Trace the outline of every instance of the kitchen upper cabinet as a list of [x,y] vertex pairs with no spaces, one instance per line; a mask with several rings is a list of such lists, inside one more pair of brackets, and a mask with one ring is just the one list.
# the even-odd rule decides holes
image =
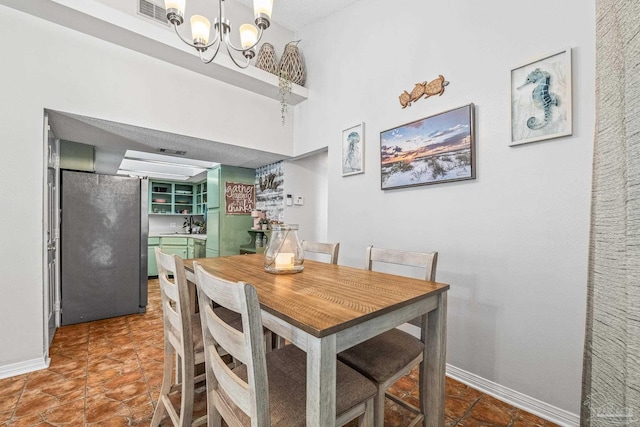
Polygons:
[[195,185],[196,202],[195,213],[200,215],[204,214],[207,210],[208,197],[207,196],[207,182],[206,180],[202,182]]
[[182,215],[205,214],[207,203],[207,186],[206,182],[194,184],[181,182],[161,181],[150,181],[149,190],[149,213],[171,215],[178,214]]
[[207,194],[208,198],[207,223],[207,239],[206,248],[207,256],[225,256],[239,254],[240,246],[249,243],[249,238],[245,230],[252,228],[253,222],[250,215],[225,214],[225,186],[227,182],[250,184],[255,184],[255,170],[244,168],[225,166],[219,166],[209,170],[207,177]]

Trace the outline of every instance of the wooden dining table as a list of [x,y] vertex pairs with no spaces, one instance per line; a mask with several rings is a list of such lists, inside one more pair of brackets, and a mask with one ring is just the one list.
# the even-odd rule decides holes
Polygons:
[[336,417],[336,355],[342,351],[422,315],[422,339],[425,344],[424,357],[419,370],[420,381],[425,387],[424,399],[419,403],[425,416],[424,426],[439,427],[444,426],[447,291],[450,285],[350,267],[305,260],[303,272],[295,274],[272,274],[264,270],[264,257],[260,255],[237,255],[233,256],[184,260],[188,281],[195,282],[193,264],[195,260],[209,273],[230,281],[251,283],[256,289],[261,307],[264,326],[307,353],[307,389],[306,414],[307,426],[321,427],[334,426]]

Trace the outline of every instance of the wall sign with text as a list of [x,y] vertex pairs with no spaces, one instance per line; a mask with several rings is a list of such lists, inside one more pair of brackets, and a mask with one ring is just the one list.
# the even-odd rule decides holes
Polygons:
[[249,184],[226,182],[225,187],[226,214],[251,214],[251,211],[255,209],[255,184]]

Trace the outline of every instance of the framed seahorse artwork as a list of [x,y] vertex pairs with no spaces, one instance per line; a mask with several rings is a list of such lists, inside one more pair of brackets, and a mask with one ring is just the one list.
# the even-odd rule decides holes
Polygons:
[[342,132],[342,176],[346,176],[364,173],[364,123],[360,123],[350,128],[346,129]]
[[512,146],[571,135],[572,131],[572,101],[571,78],[571,47],[562,50],[532,61],[511,70],[511,141],[509,145]]

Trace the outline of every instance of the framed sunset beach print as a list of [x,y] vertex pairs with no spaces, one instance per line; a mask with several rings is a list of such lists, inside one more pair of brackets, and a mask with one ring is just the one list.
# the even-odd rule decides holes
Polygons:
[[384,131],[380,132],[381,158],[381,186],[383,190],[464,180],[475,179],[475,171],[474,104],[464,106],[431,116]]

